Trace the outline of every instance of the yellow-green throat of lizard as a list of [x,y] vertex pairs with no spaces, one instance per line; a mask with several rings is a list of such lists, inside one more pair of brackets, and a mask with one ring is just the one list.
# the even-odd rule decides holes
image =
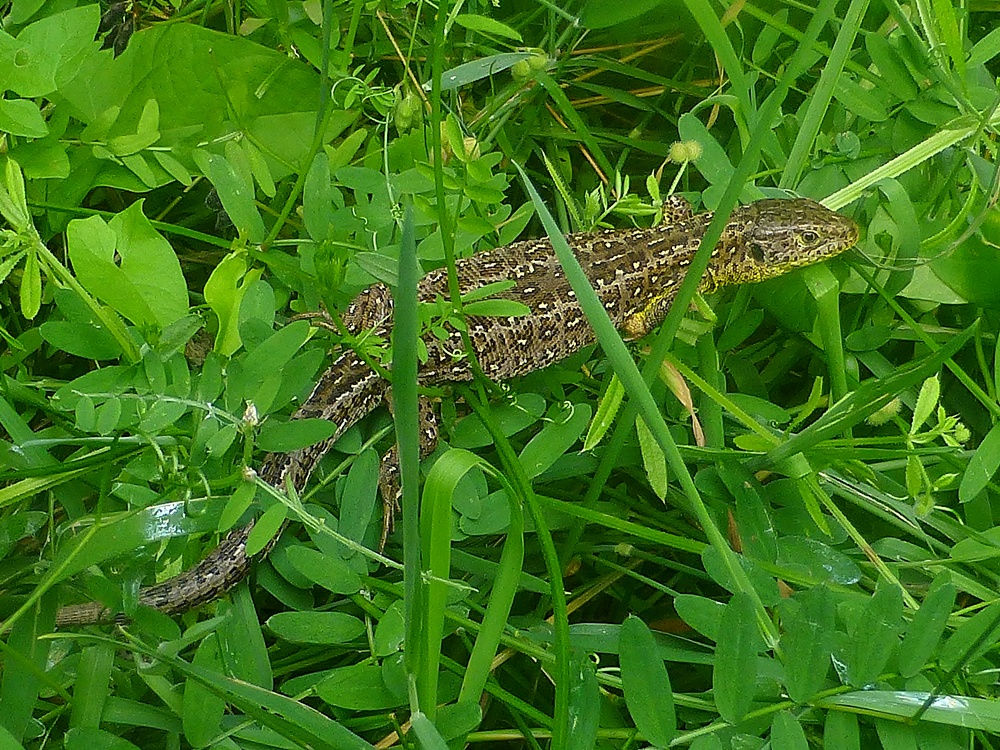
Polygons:
[[[486,375],[500,381],[539,370],[594,342],[594,336],[548,241],[534,239],[483,252],[457,262],[462,294],[499,280],[515,283],[499,296],[525,303],[532,313],[521,317],[469,317],[466,323],[477,361]],[[692,214],[687,204],[672,202],[668,220],[662,226],[570,235],[567,239],[613,321],[631,338],[642,336],[662,321],[708,226],[711,214]],[[832,257],[856,244],[859,229],[853,221],[807,199],[760,201],[734,210],[713,253],[700,289],[707,292],[723,286],[765,280]],[[335,422],[337,430],[329,440],[292,453],[268,455],[259,475],[280,490],[287,481],[301,491],[318,462],[343,432],[381,404],[391,386],[350,350],[340,355],[321,377],[314,391],[292,418],[319,417]],[[228,533],[216,550],[186,572],[140,591],[139,603],[169,613],[183,612],[219,597],[250,572],[245,542],[252,524]],[[474,377],[466,359],[455,355],[463,346],[461,334],[453,329],[447,340],[426,336],[428,356],[418,375],[423,384],[465,381]],[[392,325],[392,300],[389,288],[376,284],[360,294],[344,314],[345,325],[353,335],[371,329],[386,337]],[[62,608],[57,616],[57,625],[81,625],[114,618],[115,614],[96,602]],[[448,294],[444,270],[427,273],[417,289],[420,300],[428,303]],[[429,426],[423,452],[431,450],[437,434]],[[392,462],[383,462],[383,492],[391,491],[385,468]]]

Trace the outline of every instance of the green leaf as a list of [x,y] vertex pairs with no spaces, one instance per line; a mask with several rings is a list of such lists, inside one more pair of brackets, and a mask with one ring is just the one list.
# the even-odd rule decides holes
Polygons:
[[519,301],[503,299],[485,299],[471,302],[463,307],[465,313],[470,316],[497,317],[523,317],[532,314],[531,308]]
[[967,665],[995,646],[997,630],[1000,625],[1000,602],[994,602],[967,620],[954,632],[941,649],[939,661],[942,669],[950,671],[961,663]]
[[747,594],[738,591],[725,607],[719,629],[713,672],[713,693],[716,705],[722,718],[733,724],[738,724],[750,707],[756,691],[757,669],[757,653],[764,644],[757,627],[753,603]]
[[262,426],[257,446],[262,450],[279,453],[288,452],[309,446],[331,438],[337,429],[337,425],[327,420],[319,418],[309,418],[284,422],[276,422],[270,419]]
[[668,748],[676,733],[676,718],[672,690],[668,674],[662,660],[654,656],[657,652],[656,642],[645,623],[640,619],[631,615],[626,618],[620,630],[619,649],[620,665],[625,701],[636,727],[648,743],[661,748]]
[[241,178],[231,163],[223,156],[196,149],[192,155],[199,168],[215,187],[225,210],[241,235],[254,244],[264,241],[266,233],[263,221],[254,201],[254,185]]
[[864,88],[844,74],[838,78],[834,89],[834,96],[846,109],[867,120],[874,122],[881,122],[887,120],[889,115],[886,104],[882,101],[881,91]]
[[12,135],[33,138],[42,138],[49,134],[48,128],[36,104],[32,101],[0,99],[0,132],[6,132]]
[[344,560],[334,554],[324,554],[323,552],[300,545],[295,545],[287,550],[288,559],[297,570],[312,582],[336,594],[349,595],[356,594],[361,588],[361,578]]
[[404,705],[406,697],[399,697],[387,688],[378,665],[370,663],[360,663],[352,666],[334,669],[328,678],[316,686],[315,691],[318,697],[332,706],[357,711],[377,711]]
[[567,750],[592,750],[595,746],[600,723],[601,705],[601,695],[594,664],[587,653],[580,650],[574,650],[571,657],[571,669],[572,681],[570,687],[569,714],[569,726],[573,728],[569,734]]
[[372,750],[372,746],[344,727],[311,707],[294,699],[248,683],[228,678],[214,670],[206,669],[198,665],[187,664],[178,659],[166,657],[166,661],[175,669],[200,682],[249,717],[301,746],[316,748],[316,750]]
[[5,87],[26,98],[44,97],[50,94],[73,73],[81,58],[94,51],[93,41],[98,25],[100,13],[99,6],[87,5],[46,16],[22,29],[16,40],[0,30],[0,79]]
[[785,669],[785,681],[789,696],[795,703],[803,703],[809,700],[824,684],[830,665],[836,612],[828,589],[822,585],[796,594],[793,598],[785,600],[781,605],[782,619],[785,628],[781,638],[781,646]]
[[966,503],[974,499],[985,489],[1000,465],[1000,422],[994,424],[984,438],[968,463],[959,486],[959,499],[961,503]]
[[771,725],[771,747],[775,750],[808,750],[809,746],[805,734],[799,721],[788,710],[782,710],[774,715]]
[[555,421],[550,421],[521,451],[519,457],[528,479],[536,477],[547,469],[574,444],[578,441],[589,423],[592,412],[590,405],[585,403],[571,404],[571,411],[567,414],[563,412],[554,412]]
[[316,154],[306,177],[303,189],[303,218],[306,229],[310,237],[317,242],[325,241],[330,233],[333,215],[331,175],[327,156],[324,151]]
[[935,579],[930,591],[915,614],[906,631],[900,651],[899,660],[899,667],[901,675],[908,678],[917,674],[927,665],[943,634],[956,599],[957,591],[956,586],[950,582],[950,574],[945,570]]
[[485,16],[469,14],[460,14],[455,17],[454,22],[458,25],[471,30],[502,37],[516,41],[521,42],[522,38],[519,32],[509,26],[494,19]]
[[898,635],[902,622],[903,600],[899,587],[881,578],[875,592],[863,605],[857,615],[850,636],[848,674],[851,684],[858,687],[865,687],[875,683],[897,650],[899,643]]
[[588,451],[593,450],[600,442],[612,425],[624,398],[624,388],[617,374],[613,374],[610,382],[598,405],[597,413],[591,423],[584,441],[583,450]]
[[858,720],[856,715],[848,712],[831,710],[827,712],[824,727],[823,743],[825,750],[861,750]]
[[665,455],[644,421],[640,416],[636,418],[636,427],[644,468],[651,488],[661,500],[665,500],[668,492],[668,474]]
[[349,643],[361,637],[365,632],[365,625],[362,620],[342,612],[281,612],[267,619],[267,627],[278,637],[291,642],[322,645],[342,644]]
[[262,272],[259,268],[247,271],[244,253],[235,252],[228,255],[215,267],[205,285],[204,294],[206,301],[218,318],[219,328],[214,347],[216,352],[225,356],[229,356],[236,352],[242,344],[239,333],[239,314],[243,297],[250,286],[260,278]]
[[169,243],[154,229],[142,212],[142,201],[138,201],[106,223],[98,216],[70,222],[67,231],[70,258],[81,284],[98,299],[112,306],[117,312],[137,325],[163,328],[189,313],[186,283],[177,257]]
[[[469,84],[497,74],[511,67],[520,61],[531,57],[533,53],[529,52],[513,52],[496,54],[461,64],[444,72],[441,84],[442,91],[448,91],[463,87]],[[425,91],[430,91],[431,87],[430,82],[422,84]]]
[[41,273],[37,253],[33,251],[29,251],[26,258],[24,270],[20,286],[20,304],[22,315],[29,320],[33,320],[40,310],[42,288]]
[[415,711],[411,718],[412,730],[418,745],[421,750],[448,750],[449,746],[432,721],[421,711]]
[[[208,746],[220,731],[220,724],[225,713],[226,705],[224,700],[199,681],[189,678],[184,685],[182,709],[182,719],[185,737],[190,744],[196,748]],[[223,663],[217,635],[213,633],[200,642],[194,657],[194,665],[213,672],[221,672]]]
[[937,406],[940,396],[940,383],[936,375],[924,380],[914,409],[909,434],[914,435],[933,413]]
[[71,728],[64,737],[64,746],[66,750],[94,750],[98,748],[102,750],[141,750],[138,746],[115,734],[95,727]]
[[246,543],[246,552],[249,557],[257,554],[267,547],[270,542],[279,534],[284,525],[287,513],[287,507],[283,504],[274,504],[259,517],[251,530]]
[[[983,698],[960,695],[941,694],[936,697],[929,709],[920,716],[920,724],[910,728],[930,723],[980,730],[994,734],[1000,733],[1000,703],[993,698]],[[911,719],[929,696],[927,692],[865,690],[827,697],[818,701],[817,706],[821,708],[845,708],[858,710],[863,714],[888,715],[907,720]]]

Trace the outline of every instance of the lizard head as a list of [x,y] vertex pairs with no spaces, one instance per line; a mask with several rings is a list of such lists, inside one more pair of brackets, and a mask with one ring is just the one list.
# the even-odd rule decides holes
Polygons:
[[713,256],[709,271],[714,286],[761,281],[781,275],[793,269],[822,261],[852,247],[858,241],[859,231],[856,222],[808,199],[779,200],[765,199],[737,209],[733,213]]

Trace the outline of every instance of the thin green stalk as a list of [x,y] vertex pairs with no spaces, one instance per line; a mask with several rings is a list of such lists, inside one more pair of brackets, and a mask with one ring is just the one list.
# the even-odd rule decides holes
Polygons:
[[[419,444],[417,374],[417,285],[419,274],[416,256],[412,209],[408,207],[403,223],[398,284],[394,292],[393,357],[393,398],[402,496],[404,547],[404,582],[405,662],[411,681],[419,674],[427,656],[422,647],[422,633],[426,626],[424,619],[419,513]],[[410,706],[412,711],[433,709],[435,702],[432,697],[429,706],[422,706],[420,701]],[[422,696],[419,689],[410,696]]]

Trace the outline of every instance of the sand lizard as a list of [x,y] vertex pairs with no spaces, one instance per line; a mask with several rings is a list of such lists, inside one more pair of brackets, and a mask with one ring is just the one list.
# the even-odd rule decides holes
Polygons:
[[[519,241],[457,261],[458,276],[463,294],[492,282],[513,281],[514,285],[499,296],[524,303],[532,312],[523,317],[472,317],[467,320],[468,333],[480,368],[493,380],[505,380],[539,370],[596,341],[548,240]],[[662,322],[712,216],[692,213],[686,204],[674,203],[672,216],[660,226],[569,235],[567,239],[614,323],[630,338],[640,337]],[[856,243],[859,230],[854,222],[808,199],[776,200],[768,198],[738,209],[732,213],[699,288],[705,292],[727,285],[764,280],[836,255]],[[317,463],[344,432],[373,410],[389,396],[390,384],[350,350],[333,361],[294,418],[319,417],[335,422],[337,429],[330,439],[293,453],[268,455],[261,468],[260,477],[280,489],[287,482],[301,490]],[[252,561],[244,549],[252,524],[230,532],[206,558],[186,572],[140,591],[139,602],[170,614],[180,613],[216,599],[248,574]],[[420,366],[419,381],[425,385],[472,380],[472,370],[466,358],[454,356],[463,346],[460,332],[453,330],[447,341],[426,335],[428,359]],[[392,323],[391,289],[378,283],[362,292],[347,309],[343,321],[353,335],[369,329],[387,339]],[[81,625],[114,618],[114,614],[96,602],[61,608],[57,625]],[[445,270],[429,272],[418,285],[418,297],[423,303],[448,296]],[[383,461],[382,490],[390,493],[392,461]],[[431,421],[431,434],[424,436],[423,452],[430,452],[437,438]]]

